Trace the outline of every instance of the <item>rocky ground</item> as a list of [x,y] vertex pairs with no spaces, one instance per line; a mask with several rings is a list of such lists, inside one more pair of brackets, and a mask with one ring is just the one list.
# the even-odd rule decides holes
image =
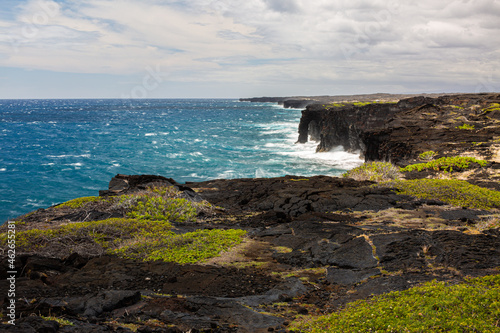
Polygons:
[[[179,185],[174,180],[156,176],[129,176],[119,175],[110,181],[110,188],[100,193],[103,197],[133,193],[152,184],[156,186],[175,186],[190,200],[206,200],[218,208],[208,213],[199,213],[195,221],[175,224],[176,232],[183,233],[199,229],[242,229],[248,231],[243,242],[219,256],[200,263],[183,265],[171,262],[124,259],[104,253],[93,253],[84,247],[69,255],[57,255],[57,251],[47,252],[17,253],[16,268],[19,273],[16,281],[17,315],[16,326],[0,324],[1,332],[286,332],[297,316],[326,314],[340,309],[350,302],[395,290],[404,290],[429,280],[461,281],[468,276],[481,276],[500,273],[500,230],[495,222],[500,216],[500,207],[484,210],[453,206],[435,199],[424,199],[398,194],[389,186],[373,186],[375,182],[322,176],[309,177],[291,176],[268,179],[217,180]],[[45,229],[67,223],[121,217],[124,213],[93,207],[92,209],[42,209],[19,218],[18,232],[34,228]],[[484,168],[475,167],[454,176],[474,181],[485,188],[498,189],[499,165],[489,157],[490,164]],[[440,177],[439,172],[408,173],[407,178]],[[6,274],[2,269],[0,275],[2,290],[7,289]],[[4,322],[8,298],[0,299]],[[7,267],[7,258],[4,254],[1,265]],[[67,325],[59,319],[69,320],[73,325]]]

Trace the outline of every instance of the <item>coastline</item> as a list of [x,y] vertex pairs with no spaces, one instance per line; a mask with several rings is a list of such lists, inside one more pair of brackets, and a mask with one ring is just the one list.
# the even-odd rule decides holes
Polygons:
[[[439,97],[414,97],[394,103],[339,102],[308,106],[303,112],[302,139],[320,138],[319,150],[342,144],[345,149],[362,149],[367,161],[391,161],[398,178],[388,181],[369,178],[382,172],[377,168],[388,164],[373,164],[375,173],[356,180],[354,172],[346,177],[310,176],[290,176],[269,178],[221,179],[179,184],[173,179],[158,176],[116,175],[98,197],[83,198],[16,218],[19,254],[16,260],[18,294],[33,302],[18,302],[18,323],[33,327],[52,326],[56,332],[71,329],[55,320],[63,318],[71,321],[76,329],[117,329],[143,332],[169,329],[178,332],[194,329],[202,331],[245,332],[289,331],[302,325],[301,320],[314,322],[318,315],[336,313],[350,303],[394,291],[409,290],[433,279],[459,285],[469,277],[497,276],[500,265],[500,168],[499,153],[500,94],[459,94]],[[172,239],[179,244],[197,244],[196,255],[212,253],[211,245],[225,245],[207,257],[191,257],[192,249],[172,246]],[[436,191],[426,197],[424,185]],[[161,257],[177,253],[181,256],[165,260]],[[156,210],[142,210],[149,202]],[[195,237],[202,237],[203,243],[195,243]],[[2,265],[7,264],[8,257],[2,257]],[[413,183],[420,186],[411,192]],[[97,236],[89,237],[89,229]]]

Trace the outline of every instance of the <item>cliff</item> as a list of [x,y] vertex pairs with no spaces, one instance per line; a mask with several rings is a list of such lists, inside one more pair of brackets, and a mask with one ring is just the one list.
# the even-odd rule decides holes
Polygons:
[[439,151],[442,156],[448,156],[467,153],[495,161],[499,160],[500,106],[500,94],[456,94],[433,98],[424,96],[410,98],[401,100],[397,103],[336,103],[325,105],[316,104],[310,105],[303,111],[299,129],[298,143],[304,143],[310,140],[320,141],[316,151],[328,151],[339,145],[350,151],[360,151],[367,161],[376,160],[383,160],[401,164],[414,159],[421,153],[430,150]]

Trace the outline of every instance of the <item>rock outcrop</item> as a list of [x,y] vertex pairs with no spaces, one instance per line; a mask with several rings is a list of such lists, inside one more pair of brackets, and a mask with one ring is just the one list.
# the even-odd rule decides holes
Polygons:
[[415,159],[420,153],[431,150],[440,152],[441,156],[448,156],[466,153],[473,153],[486,159],[496,161],[500,160],[499,146],[500,121],[499,94],[457,94],[433,98],[424,96],[404,99],[395,104],[387,103],[351,103],[323,105],[314,104],[307,106],[303,113],[299,128],[299,144],[312,140],[319,141],[317,151],[328,151],[337,146],[342,146],[349,151],[360,151],[367,161],[376,160],[384,160],[399,164]]

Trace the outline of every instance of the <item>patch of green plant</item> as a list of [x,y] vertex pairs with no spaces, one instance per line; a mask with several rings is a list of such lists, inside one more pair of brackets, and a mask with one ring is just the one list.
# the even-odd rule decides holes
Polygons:
[[[160,234],[167,232],[171,229],[171,224],[166,221],[151,221],[132,219],[113,218],[99,221],[79,222],[62,225],[56,228],[50,229],[32,229],[24,231],[20,231],[16,233],[16,246],[18,250],[27,252],[40,250],[51,244],[57,243],[70,252],[72,251],[71,247],[86,243],[94,243],[99,245],[105,249],[120,245],[124,240],[133,238],[139,235]],[[0,235],[0,243],[5,243],[3,239],[5,234]]]
[[226,230],[214,229],[212,230],[199,230],[184,234],[169,234],[167,238],[162,235],[142,237],[138,237],[129,244],[114,250],[111,252],[126,258],[153,261],[157,260],[184,263],[193,263],[205,260],[219,255],[221,252],[241,243],[243,237],[247,232],[243,230],[235,229]]
[[462,106],[454,105],[450,105],[450,107],[457,109],[464,109],[464,107]]
[[142,195],[124,195],[120,197],[117,206],[123,208],[127,211],[126,215],[131,218],[149,220],[159,220],[180,222],[184,222],[194,220],[196,217],[196,208],[192,202],[186,199],[180,198],[166,198],[162,196],[153,196],[144,194]]
[[211,211],[215,208],[207,201],[195,202],[179,197],[183,194],[174,187],[162,187],[158,188],[149,188],[147,191],[136,194],[124,195],[114,198],[113,208],[123,210],[128,217],[140,219],[153,220],[167,220],[173,222],[186,222],[194,220],[199,212],[207,212]]
[[382,186],[390,186],[395,188],[399,194],[414,196],[423,199],[436,199],[455,206],[477,209],[485,209],[500,208],[500,192],[484,188],[474,185],[462,180],[436,179],[418,179],[414,180],[399,180],[387,182],[377,185]]
[[70,321],[66,319],[52,316],[41,316],[44,320],[51,321],[55,321],[59,323],[61,327],[62,326],[74,326],[74,324]]
[[419,159],[427,161],[434,159],[434,157],[438,154],[434,151],[427,151],[420,154],[419,155]]
[[82,207],[86,205],[87,203],[100,201],[103,198],[94,196],[90,196],[88,197],[83,197],[71,200],[56,206],[55,208],[68,208],[77,209]]
[[342,107],[346,105],[342,103],[341,103],[331,103],[326,106],[328,107]]
[[458,156],[456,157],[445,157],[425,163],[421,163],[410,165],[404,168],[401,168],[400,172],[422,171],[431,169],[436,171],[443,170],[450,172],[455,171],[459,171],[468,169],[472,163],[478,164],[482,167],[487,166],[488,162],[484,160],[480,160],[472,157],[464,157]]
[[348,305],[344,310],[328,315],[316,317],[302,317],[291,325],[302,332],[500,332],[500,275],[479,278],[469,279],[462,283],[453,285],[448,283],[435,281],[400,292],[393,292],[377,296],[370,300],[357,301]]
[[395,166],[388,162],[368,162],[341,175],[345,178],[352,178],[359,181],[365,180],[376,181],[376,182],[392,180],[400,178],[399,168]]
[[[237,229],[223,230],[218,229],[210,230],[199,230],[184,234],[177,234],[171,231],[172,226],[168,221],[162,220],[128,219],[115,218],[100,221],[82,222],[67,224],[51,229],[34,229],[17,232],[16,237],[16,244],[18,252],[42,252],[46,248],[50,246],[57,248],[58,254],[64,256],[93,246],[101,248],[105,252],[126,258],[144,260],[155,260],[172,261],[180,263],[193,263],[211,258],[226,250],[240,243],[246,231]],[[7,233],[0,234],[0,244],[4,247],[7,243]]]
[[458,129],[463,130],[474,130],[475,126],[474,125],[464,124],[462,125],[457,127]]
[[491,103],[484,111],[488,112],[489,111],[500,111],[500,103]]

